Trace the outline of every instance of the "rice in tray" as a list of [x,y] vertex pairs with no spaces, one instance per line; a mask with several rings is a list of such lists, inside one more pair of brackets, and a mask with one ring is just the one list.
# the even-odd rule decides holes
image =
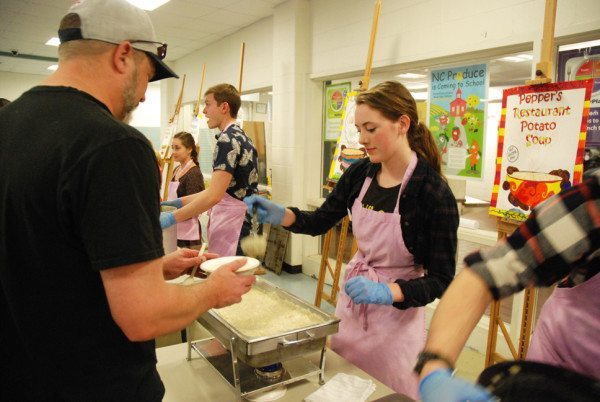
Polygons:
[[242,334],[252,337],[261,337],[272,336],[296,329],[303,328],[323,322],[324,318],[310,310],[283,298],[277,292],[267,291],[254,286],[249,292],[242,296],[242,302],[216,310],[221,317]]

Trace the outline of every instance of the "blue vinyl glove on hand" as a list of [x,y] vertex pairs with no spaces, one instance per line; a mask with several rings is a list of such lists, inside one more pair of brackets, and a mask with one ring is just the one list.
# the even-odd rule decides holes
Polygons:
[[345,285],[345,293],[351,298],[355,304],[376,304],[391,305],[393,302],[393,296],[391,291],[387,284],[372,281],[362,276],[357,276],[348,280]]
[[450,402],[464,402],[468,401],[473,402],[496,401],[495,397],[489,393],[485,389],[478,385],[456,377],[453,378],[451,369],[439,369],[431,372],[420,381],[419,388],[422,402],[437,402],[441,401]]
[[176,224],[177,223],[173,213],[171,212],[161,212],[160,215],[160,221],[161,229],[166,229]]
[[160,205],[163,206],[172,206],[177,208],[181,208],[183,206],[182,201],[179,197],[175,199],[161,202]]
[[258,219],[260,223],[267,223],[281,225],[285,214],[285,207],[277,204],[257,195],[252,195],[243,199],[246,204],[250,215],[253,215],[254,206],[258,207],[257,208]]

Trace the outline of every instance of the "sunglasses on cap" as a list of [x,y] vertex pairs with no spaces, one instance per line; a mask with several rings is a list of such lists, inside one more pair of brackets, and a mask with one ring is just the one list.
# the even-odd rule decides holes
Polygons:
[[130,43],[145,43],[158,45],[157,47],[156,54],[160,60],[162,60],[166,57],[167,51],[167,45],[168,44],[159,42],[142,40],[131,40]]

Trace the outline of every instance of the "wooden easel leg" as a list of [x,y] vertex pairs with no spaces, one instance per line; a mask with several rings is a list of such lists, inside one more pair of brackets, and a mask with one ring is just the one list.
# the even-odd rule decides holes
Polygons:
[[320,307],[321,305],[324,284],[328,265],[329,265],[328,258],[331,240],[332,235],[335,227],[327,232],[324,238],[323,246],[321,251],[322,255],[320,267],[319,269],[318,280],[315,299],[315,306]]
[[494,363],[494,356],[496,348],[497,338],[497,324],[499,317],[500,301],[493,300],[490,306],[490,311],[489,326],[487,347],[486,351],[485,366],[486,368]]
[[[332,270],[329,264],[328,256],[331,245],[331,238],[336,228],[336,226],[329,230],[325,236],[322,250],[322,254],[315,299],[315,306],[320,307],[321,303],[323,299],[335,306],[337,302],[337,295],[339,291],[339,283],[345,250],[347,234],[349,227],[349,217],[345,217],[342,221],[339,239],[338,239],[335,268]],[[328,270],[332,277],[332,290],[330,294],[323,293],[323,289]],[[352,248],[353,253],[356,249],[354,241]]]
[[164,185],[166,186],[164,188],[163,201],[168,199],[168,192],[169,184],[173,177],[174,167],[174,160],[172,156],[163,162],[163,167],[165,163],[166,164],[168,165],[166,177]]
[[342,224],[338,244],[338,248],[336,258],[336,264],[334,272],[333,279],[331,297],[331,301],[334,306],[337,302],[337,294],[339,290],[339,282],[343,261],[347,235],[349,227],[349,217],[347,216],[342,220]]
[[519,342],[518,359],[525,359],[527,354],[531,336],[532,323],[535,312],[535,305],[537,290],[533,288],[527,288],[524,292],[524,301]]

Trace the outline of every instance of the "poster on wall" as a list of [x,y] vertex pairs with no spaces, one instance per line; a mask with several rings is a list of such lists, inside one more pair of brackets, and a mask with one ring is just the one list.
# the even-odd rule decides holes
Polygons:
[[351,83],[349,82],[343,82],[345,83],[331,84],[327,84],[325,87],[325,102],[324,125],[324,141],[337,141],[342,120],[344,101],[349,91],[350,93]]
[[342,123],[340,128],[335,151],[331,165],[329,175],[329,180],[337,182],[343,173],[350,165],[367,156],[366,149],[359,144],[359,134],[354,123],[356,104],[355,100],[358,92],[354,91],[348,93],[344,100],[343,106]]
[[489,213],[493,215],[518,221],[524,221],[534,207],[553,195],[581,181],[586,132],[593,80],[574,81],[512,88],[503,91],[502,113],[498,135],[498,149],[495,178]]
[[485,135],[485,105],[483,101],[486,96],[489,79],[487,65],[481,64],[452,68],[448,68],[432,71],[430,78],[429,105],[429,127],[436,141],[439,151],[442,156],[442,170],[446,176],[464,179],[482,179],[482,175]]
[[594,83],[591,97],[587,128],[586,146],[584,156],[584,171],[590,169],[600,167],[600,46],[594,46],[581,49],[575,49],[558,52],[558,81],[571,81],[578,80],[593,79]]

